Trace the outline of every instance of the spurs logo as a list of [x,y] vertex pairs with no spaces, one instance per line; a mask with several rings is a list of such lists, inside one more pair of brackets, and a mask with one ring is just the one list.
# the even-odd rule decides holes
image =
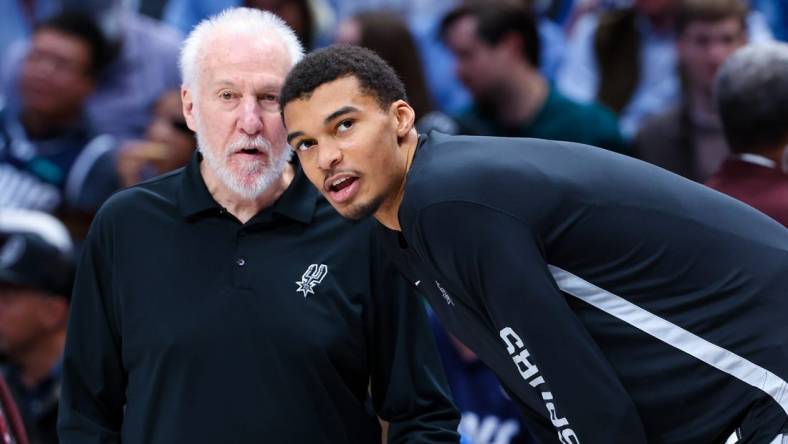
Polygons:
[[315,294],[314,287],[321,282],[327,274],[327,266],[323,264],[311,264],[303,275],[301,280],[294,282],[298,285],[297,292],[302,292],[305,299],[310,293]]

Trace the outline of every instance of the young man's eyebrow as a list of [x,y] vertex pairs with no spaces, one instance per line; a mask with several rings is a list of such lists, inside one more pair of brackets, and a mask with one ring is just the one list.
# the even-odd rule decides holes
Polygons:
[[[345,106],[328,115],[324,120],[324,125],[326,125],[338,117],[345,114],[353,112],[359,111],[358,108],[351,106]],[[294,139],[305,134],[301,131],[295,131],[287,135],[287,139],[288,145]]]
[[291,144],[292,140],[304,134],[302,131],[296,131],[287,135],[287,140],[288,144]]
[[345,106],[335,111],[329,115],[324,119],[324,124],[328,124],[329,122],[342,115],[347,113],[359,111],[358,109],[352,106]]

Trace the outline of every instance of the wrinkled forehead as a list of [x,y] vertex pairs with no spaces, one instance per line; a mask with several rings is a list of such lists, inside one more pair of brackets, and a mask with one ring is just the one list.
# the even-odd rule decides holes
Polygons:
[[255,35],[248,33],[229,33],[225,32],[208,38],[200,49],[200,55],[196,61],[198,74],[209,74],[219,71],[231,71],[238,70],[285,76],[292,66],[291,57],[284,42],[278,37],[272,34]]

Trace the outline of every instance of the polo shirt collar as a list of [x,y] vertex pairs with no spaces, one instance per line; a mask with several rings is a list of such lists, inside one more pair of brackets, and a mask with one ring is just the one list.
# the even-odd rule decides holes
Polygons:
[[[292,163],[295,170],[293,181],[274,204],[262,210],[248,222],[253,223],[263,218],[269,218],[273,215],[283,216],[307,224],[312,221],[320,195],[305,175],[296,157]],[[178,204],[183,218],[192,218],[202,214],[213,215],[219,214],[222,209],[209,192],[200,172],[200,163],[203,157],[199,152],[195,151],[190,161],[181,173],[181,181],[178,193]]]

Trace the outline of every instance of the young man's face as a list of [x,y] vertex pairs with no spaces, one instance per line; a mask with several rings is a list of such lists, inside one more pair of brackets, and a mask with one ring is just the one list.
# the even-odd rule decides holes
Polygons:
[[403,183],[406,170],[407,157],[404,149],[400,148],[399,141],[412,127],[412,109],[401,99],[382,110],[376,98],[362,91],[356,77],[344,77],[319,86],[309,97],[291,101],[284,107],[284,118],[288,133],[288,140],[297,154],[306,175],[342,216],[351,219],[360,219],[374,214],[380,207],[393,199]]
[[248,36],[231,34],[215,37],[205,42],[203,52],[198,62],[198,75],[196,83],[182,90],[183,108],[187,124],[196,133],[199,146],[207,166],[203,171],[207,182],[217,183],[231,192],[245,198],[254,198],[265,192],[271,184],[280,178],[290,154],[285,138],[285,132],[279,112],[278,97],[285,78],[291,66],[291,58],[280,40],[266,35],[255,41]]
[[734,17],[717,21],[697,21],[689,23],[677,42],[679,61],[691,85],[711,91],[716,73],[723,62],[737,49],[746,43],[746,35],[741,21]]

